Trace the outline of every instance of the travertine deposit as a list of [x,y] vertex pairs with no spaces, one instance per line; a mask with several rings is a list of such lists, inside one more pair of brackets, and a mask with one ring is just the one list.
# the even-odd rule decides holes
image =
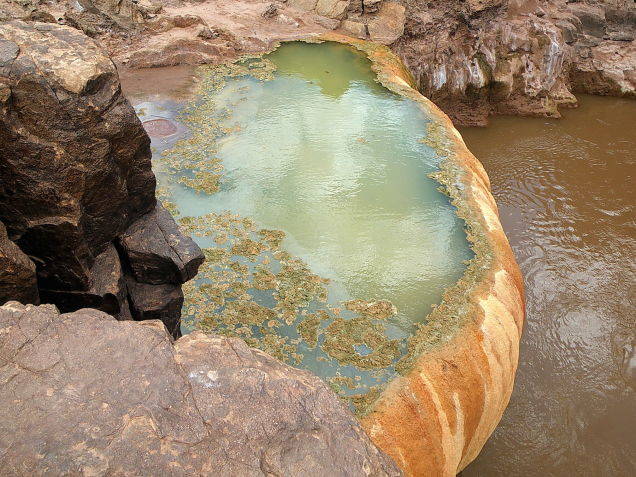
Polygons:
[[416,91],[412,78],[397,57],[386,48],[332,34],[324,38],[349,43],[366,52],[381,83],[386,87],[419,103],[432,119],[431,145],[445,156],[436,177],[457,208],[457,213],[466,223],[468,238],[475,254],[461,280],[445,292],[443,302],[427,318],[427,324],[409,342],[409,354],[413,358],[402,366],[402,376],[393,380],[362,419],[363,425],[376,444],[391,456],[408,475],[455,475],[475,458],[499,421],[511,394],[518,360],[519,342],[525,313],[522,277],[500,223],[487,175],[479,161],[469,152],[449,118],[429,100]]

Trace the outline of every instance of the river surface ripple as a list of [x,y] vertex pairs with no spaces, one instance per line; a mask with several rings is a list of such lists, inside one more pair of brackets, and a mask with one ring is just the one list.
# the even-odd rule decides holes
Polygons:
[[461,132],[470,150],[481,160],[489,175],[503,225],[526,280],[527,318],[521,346],[520,362],[514,392],[502,421],[476,461],[463,472],[461,476],[636,476],[636,359],[634,355],[636,284],[636,230],[634,208],[636,201],[636,101],[611,98],[583,97],[579,109],[566,112],[563,120],[496,117],[487,129],[466,128]]

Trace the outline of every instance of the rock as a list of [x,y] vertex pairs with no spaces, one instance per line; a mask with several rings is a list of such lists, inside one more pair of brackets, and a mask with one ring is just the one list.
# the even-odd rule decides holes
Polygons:
[[37,262],[40,287],[58,290],[88,290],[90,286],[90,271],[96,257],[137,219],[155,207],[155,181],[150,162],[150,141],[129,103],[121,94],[116,70],[112,62],[94,42],[70,27],[43,23],[27,24],[19,20],[0,25],[0,83],[11,99],[0,104],[0,143],[3,153],[0,159],[0,218],[19,247]]
[[127,260],[133,275],[138,282],[153,284],[171,283],[176,284],[183,283],[193,278],[204,260],[203,253],[190,237],[184,236],[179,230],[172,216],[163,206],[158,203],[153,211],[139,219],[121,236],[118,243],[123,255]]
[[127,277],[128,301],[132,318],[137,321],[152,320],[161,320],[170,334],[176,338],[181,336],[180,323],[181,325],[181,309],[183,304],[184,298],[180,285],[167,284],[155,285],[136,282],[133,277]]
[[318,0],[288,0],[288,5],[299,9],[305,11],[311,11],[315,10],[317,3]]
[[28,21],[48,23],[57,23],[56,19],[51,13],[44,11],[38,10],[34,10],[28,15],[23,19]]
[[266,8],[261,15],[264,18],[272,18],[278,15],[278,9],[276,5],[272,3],[270,3]]
[[383,0],[363,0],[362,3],[363,9],[363,13],[374,13],[378,11],[379,6],[382,1]]
[[347,10],[350,4],[350,0],[318,0],[316,4],[315,9],[316,13],[329,18],[341,20],[345,18]]
[[22,252],[16,244],[9,240],[4,226],[0,221],[0,305],[10,300],[15,300],[25,303],[39,303],[39,295],[37,287],[36,272],[35,264]]
[[121,27],[109,17],[98,11],[84,11],[80,12],[74,11],[65,11],[63,18],[63,23],[81,31],[91,38],[97,38],[101,35],[107,34],[111,32],[116,32],[120,33],[124,31]]
[[609,32],[607,35],[607,39],[614,41],[622,41],[629,42],[634,41],[635,37],[634,33],[630,32]]
[[[418,89],[440,107],[459,125],[485,125],[490,114],[509,114],[554,117],[560,117],[559,108],[577,105],[573,91],[636,97],[635,65],[636,55],[629,40],[635,33],[636,11],[631,2],[623,0],[600,0],[593,2],[524,2],[520,0],[471,2],[455,1],[432,3],[409,2],[406,14],[405,33],[391,45],[414,75]],[[539,7],[546,15],[535,16]],[[369,32],[373,39],[373,28],[369,22]],[[618,40],[627,40],[616,46]]]
[[347,34],[355,37],[364,39],[367,35],[366,31],[367,27],[364,23],[347,20],[343,20],[340,26],[343,31]]
[[45,289],[40,290],[43,303],[54,303],[60,311],[65,312],[75,311],[82,308],[94,308],[115,316],[121,312],[126,303],[127,293],[125,281],[118,253],[113,245],[109,244],[104,252],[97,257],[90,271],[90,288],[86,291],[53,290]]
[[314,21],[319,25],[328,30],[334,30],[339,27],[341,21],[336,19],[329,18],[321,16],[317,16]]
[[503,4],[507,3],[507,0],[467,0],[465,3],[468,10],[471,14],[478,13],[484,10],[489,9],[500,7]]
[[0,472],[4,475],[37,474],[68,475],[357,475],[401,475],[391,460],[373,446],[353,416],[321,380],[305,371],[291,368],[256,350],[250,349],[240,340],[193,333],[173,344],[160,322],[119,322],[97,310],[84,310],[60,316],[53,306],[25,306],[12,302],[0,308],[0,440],[3,450]]
[[371,40],[379,43],[389,45],[395,42],[404,32],[405,18],[405,7],[398,3],[390,1],[382,3],[377,15],[368,24],[368,30]]
[[601,38],[605,35],[606,22],[604,10],[598,7],[581,3],[574,4],[570,4],[569,9],[581,22],[583,32],[594,37]]
[[218,33],[214,31],[211,30],[210,27],[206,26],[201,26],[197,33],[197,37],[200,38],[207,40],[210,40],[215,38],[218,37]]

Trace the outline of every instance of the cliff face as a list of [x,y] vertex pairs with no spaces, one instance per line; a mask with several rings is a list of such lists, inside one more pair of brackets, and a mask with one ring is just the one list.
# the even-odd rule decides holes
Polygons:
[[634,29],[636,25],[636,5],[628,0],[616,0],[574,3],[557,0],[524,2],[519,1],[494,0],[479,2],[408,2],[405,32],[392,46],[415,76],[419,90],[449,114],[456,124],[484,125],[489,114],[514,114],[559,117],[558,107],[576,105],[573,92],[627,96],[636,96],[636,47],[634,43]]
[[[13,21],[0,25],[0,217],[6,227],[8,237],[35,265],[40,300],[55,304],[64,312],[92,306],[124,319],[143,316],[147,306],[136,306],[148,301],[148,295],[156,298],[153,308],[174,334],[178,335],[179,307],[162,297],[169,295],[182,299],[179,284],[193,277],[204,256],[191,239],[181,236],[171,218],[155,201],[155,178],[151,168],[150,140],[127,100],[122,96],[115,66],[96,44],[76,29],[52,24]],[[37,293],[18,295],[7,278],[0,288],[0,302],[12,299],[37,302]],[[122,240],[131,229],[138,229],[140,223],[149,228],[156,225],[143,241]],[[28,267],[22,259],[22,273],[13,277],[24,282]],[[164,286],[159,297],[155,287]],[[134,272],[145,267],[146,273]],[[137,282],[149,285],[140,288]]]
[[453,120],[456,125],[484,125],[491,114],[514,114],[559,117],[558,106],[576,106],[575,92],[622,96],[636,96],[636,47],[634,40],[636,25],[636,5],[630,0],[591,0],[583,2],[560,0],[455,0],[439,2],[413,0],[389,1],[348,1],[346,7],[340,15],[319,7],[324,1],[289,0],[291,4],[342,20],[338,28],[345,34],[389,45],[401,58],[413,75],[420,92],[440,106]]

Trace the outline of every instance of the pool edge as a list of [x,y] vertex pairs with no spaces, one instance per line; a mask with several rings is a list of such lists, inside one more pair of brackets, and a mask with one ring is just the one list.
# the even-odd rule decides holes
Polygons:
[[456,207],[458,216],[466,222],[468,238],[475,255],[463,277],[445,294],[443,302],[429,315],[429,324],[421,330],[415,344],[416,356],[404,375],[393,380],[361,419],[363,426],[377,446],[389,454],[408,475],[456,475],[476,457],[501,418],[512,392],[518,361],[520,339],[525,313],[523,279],[499,219],[497,207],[490,190],[490,182],[482,165],[469,150],[448,116],[414,88],[411,75],[399,59],[386,47],[328,32],[317,39],[349,44],[365,53],[371,62],[380,82],[386,87],[421,104],[435,121],[444,126],[449,151],[435,177]]

